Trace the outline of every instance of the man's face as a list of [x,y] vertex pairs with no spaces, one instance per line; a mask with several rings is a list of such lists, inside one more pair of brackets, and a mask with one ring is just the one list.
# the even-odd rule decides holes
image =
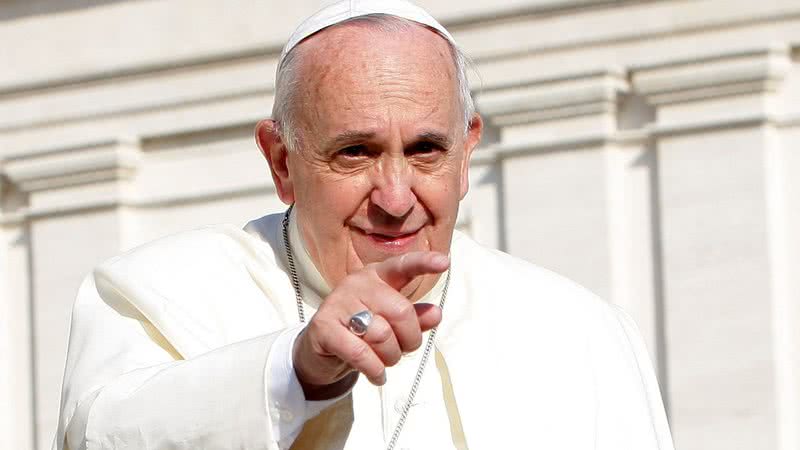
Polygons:
[[[465,136],[461,108],[456,92],[457,81],[449,46],[440,36],[422,27],[413,27],[413,31],[397,33],[382,32],[359,25],[347,25],[326,30],[303,43],[295,50],[302,51],[298,76],[302,78],[294,122],[299,142],[297,151],[287,153],[286,165],[290,182],[284,200],[295,203],[299,227],[312,259],[330,285],[335,286],[347,275],[369,264],[412,251],[431,250],[448,254],[459,202],[466,193],[469,154],[480,138],[480,118],[474,121],[469,134]],[[436,277],[421,277],[404,289],[404,294],[417,299],[435,283]]]

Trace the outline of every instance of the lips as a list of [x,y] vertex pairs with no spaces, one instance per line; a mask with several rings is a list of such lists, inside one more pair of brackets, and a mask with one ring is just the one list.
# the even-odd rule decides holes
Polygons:
[[414,235],[418,231],[408,232],[400,232],[394,233],[388,232],[390,233],[384,232],[374,232],[364,231],[364,235],[365,234],[375,239],[386,240],[391,240],[400,239]]
[[410,250],[419,233],[421,228],[412,231],[400,230],[396,231],[390,230],[366,230],[357,228],[358,232],[368,241],[374,246],[379,248],[384,251],[395,252],[404,252]]

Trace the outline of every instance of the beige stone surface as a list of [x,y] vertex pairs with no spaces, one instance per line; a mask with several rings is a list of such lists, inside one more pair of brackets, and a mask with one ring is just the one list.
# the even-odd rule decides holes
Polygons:
[[[470,76],[478,107],[490,128],[473,162],[470,193],[461,208],[457,226],[480,241],[558,271],[629,311],[638,322],[656,366],[679,449],[790,450],[800,448],[800,182],[800,16],[797,0],[630,0],[427,0],[419,2],[444,22],[474,61],[476,71]],[[299,19],[318,8],[322,1],[200,0],[10,0],[0,3],[0,448],[49,449],[55,425],[70,308],[80,279],[100,260],[162,235],[210,223],[238,223],[282,208],[252,138],[252,125],[271,111],[275,65],[281,43]]]

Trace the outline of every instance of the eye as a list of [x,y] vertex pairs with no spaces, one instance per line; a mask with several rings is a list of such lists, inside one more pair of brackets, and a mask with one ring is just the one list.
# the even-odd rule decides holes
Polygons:
[[438,152],[444,151],[444,149],[439,145],[435,143],[426,141],[416,143],[411,146],[405,151],[408,156],[418,155],[422,156]]
[[369,149],[364,145],[352,145],[339,150],[335,155],[346,158],[358,158],[370,155],[369,154]]

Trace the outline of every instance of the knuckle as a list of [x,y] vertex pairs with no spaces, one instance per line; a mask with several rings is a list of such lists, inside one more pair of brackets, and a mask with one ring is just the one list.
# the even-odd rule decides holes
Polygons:
[[[393,332],[391,328],[388,324],[383,323],[377,326],[374,332],[374,338],[373,338],[376,343],[385,343],[391,340],[393,336]],[[378,325],[374,324],[373,326]]]
[[390,310],[391,317],[397,319],[406,318],[411,315],[414,311],[413,305],[410,301],[402,300],[397,300],[392,306]]
[[347,352],[346,359],[356,365],[367,360],[369,356],[370,349],[369,345],[362,341],[350,347]]
[[305,332],[315,336],[326,335],[326,330],[332,329],[334,324],[331,318],[324,314],[316,314],[309,323],[307,327]]

